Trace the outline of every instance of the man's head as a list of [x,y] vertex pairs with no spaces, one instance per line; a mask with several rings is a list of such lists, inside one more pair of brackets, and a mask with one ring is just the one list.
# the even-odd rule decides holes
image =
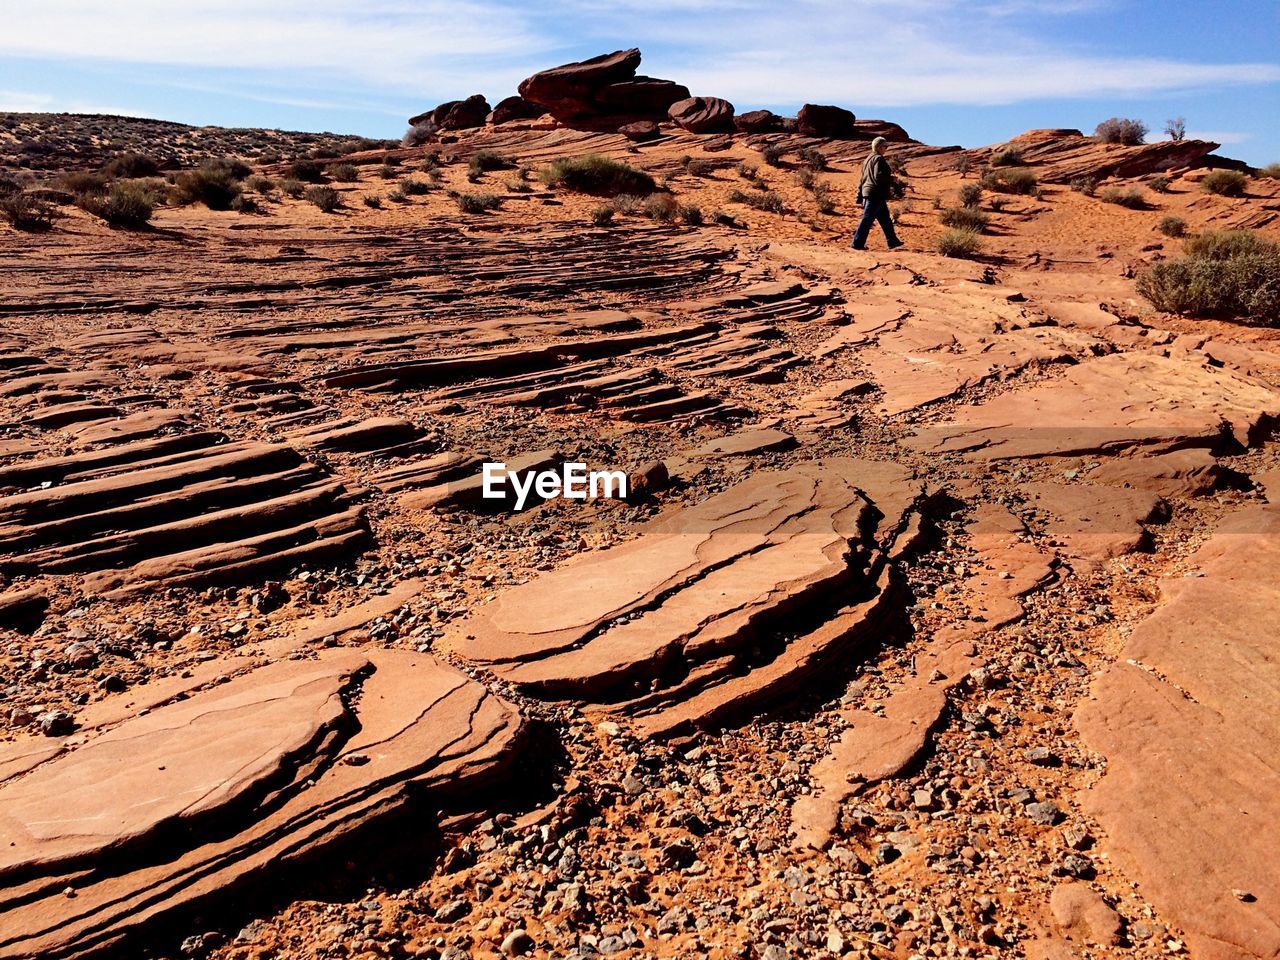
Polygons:
[[887,140],[883,137],[878,136],[873,139],[871,145],[873,153],[883,156],[887,149]]

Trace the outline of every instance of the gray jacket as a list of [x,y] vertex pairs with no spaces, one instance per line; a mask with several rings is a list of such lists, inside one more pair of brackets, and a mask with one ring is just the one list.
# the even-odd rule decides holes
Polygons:
[[863,202],[870,200],[886,200],[890,197],[893,181],[893,173],[886,159],[878,154],[872,153],[864,162],[861,169],[861,177],[858,190],[858,199]]

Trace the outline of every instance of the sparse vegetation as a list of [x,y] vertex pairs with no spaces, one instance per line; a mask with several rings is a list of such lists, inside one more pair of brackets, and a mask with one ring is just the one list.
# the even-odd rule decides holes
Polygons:
[[822,182],[814,184],[812,192],[819,213],[828,215],[834,214],[836,210],[835,199],[829,184]]
[[[820,172],[826,170],[828,166],[828,161],[826,156],[820,150],[815,147],[809,147],[800,151],[798,155],[800,162],[813,171]],[[890,158],[891,165],[894,160],[900,158]]]
[[647,199],[642,209],[644,215],[650,219],[663,222],[673,222],[679,217],[679,203],[669,194],[656,194]]
[[108,179],[104,174],[79,171],[69,171],[61,174],[56,178],[55,183],[57,187],[76,196],[106,194],[109,183]]
[[591,216],[591,220],[594,225],[598,227],[607,227],[613,223],[615,215],[615,208],[611,205],[606,204],[598,206],[592,210]]
[[1156,175],[1147,179],[1145,183],[1148,189],[1158,193],[1168,193],[1172,181],[1168,176],[1160,175]]
[[511,160],[494,150],[482,149],[473,154],[470,159],[468,166],[470,172],[477,174],[513,168],[517,165]]
[[245,188],[264,195],[270,192],[275,186],[275,182],[266,176],[260,175],[252,175],[244,180],[244,184]]
[[518,177],[511,177],[505,183],[506,189],[510,192],[523,194],[532,192],[533,188],[528,182]]
[[709,175],[712,170],[712,165],[707,160],[698,158],[687,157],[683,157],[681,162],[685,172],[692,176],[701,178]]
[[1141,190],[1134,188],[1126,189],[1116,186],[1106,188],[1099,193],[1099,198],[1104,202],[1125,207],[1131,209],[1146,209],[1147,203]]
[[580,157],[558,159],[541,171],[540,178],[549,186],[595,195],[612,196],[623,194],[649,195],[656,189],[656,184],[650,175],[627,164],[598,155],[593,154]]
[[701,208],[693,204],[685,204],[680,206],[679,211],[679,219],[683,224],[691,226],[701,226],[704,222],[704,217]]
[[194,170],[184,172],[177,177],[172,194],[173,201],[180,205],[202,202],[211,210],[227,210],[241,191],[241,178],[249,171],[244,165],[232,160],[207,160]]
[[1220,169],[1212,171],[1203,178],[1200,185],[1204,191],[1213,194],[1230,197],[1238,197],[1243,195],[1247,189],[1248,179],[1243,173],[1233,170]]
[[1093,177],[1079,177],[1072,180],[1069,185],[1072,190],[1080,193],[1086,196],[1092,197],[1096,194],[1097,182]]
[[989,164],[994,167],[1009,166],[1016,166],[1021,165],[1023,161],[1021,153],[1018,149],[1005,146],[993,152],[990,159]]
[[746,191],[734,189],[728,196],[728,202],[747,205],[759,210],[774,213],[784,213],[786,208],[783,199],[775,192],[768,189]]
[[130,151],[118,155],[106,163],[103,167],[103,172],[107,177],[132,179],[154,177],[160,173],[160,165],[150,157],[137,152]]
[[1156,262],[1137,279],[1137,290],[1159,310],[1186,315],[1245,319],[1257,323],[1280,324],[1280,245],[1249,231],[1212,231],[1186,240],[1183,257]]
[[342,198],[338,191],[331,186],[323,185],[312,185],[306,189],[305,198],[323,212],[330,213],[342,206]]
[[1186,122],[1184,117],[1176,117],[1166,121],[1163,129],[1165,134],[1169,136],[1172,141],[1179,142],[1185,140],[1186,134]]
[[739,176],[750,182],[757,182],[759,179],[759,173],[758,168],[754,165],[744,161],[739,163],[735,169]]
[[477,214],[496,210],[501,206],[502,197],[489,193],[462,193],[455,198],[460,211],[467,214]]
[[1184,219],[1180,217],[1172,215],[1167,215],[1162,218],[1157,225],[1157,229],[1166,236],[1173,238],[1183,237],[1186,232],[1186,223]]
[[949,229],[940,236],[938,243],[938,252],[944,256],[954,258],[972,258],[981,252],[982,246],[980,235],[972,230],[962,229]]
[[1275,179],[1280,179],[1280,162],[1265,165],[1258,170],[1258,175],[1264,177]]
[[84,194],[77,198],[77,206],[113,226],[137,229],[144,227],[149,223],[154,209],[156,198],[144,185],[136,181],[115,181],[105,195],[95,194]]
[[359,177],[357,167],[349,163],[341,163],[330,168],[330,175],[333,180],[340,182],[357,182]]
[[972,158],[966,153],[961,153],[956,158],[953,164],[953,168],[962,176],[966,176],[972,169]]
[[16,229],[28,232],[44,232],[51,229],[55,213],[54,208],[42,200],[25,192],[15,192],[0,198],[0,215]]
[[959,199],[961,207],[971,208],[975,208],[979,206],[981,202],[983,191],[982,186],[977,183],[969,183],[961,186],[959,193]]
[[1097,139],[1105,143],[1133,146],[1144,143],[1148,130],[1147,124],[1137,119],[1112,117],[1097,125],[1094,135]]
[[325,178],[322,165],[313,159],[299,159],[290,164],[286,169],[286,177],[306,183],[322,183]]
[[778,167],[782,166],[782,161],[787,151],[782,145],[771,143],[762,148],[761,153],[763,161],[769,166]]
[[975,207],[957,207],[943,210],[939,220],[946,227],[956,229],[967,230],[977,233],[984,232],[988,225],[989,219],[985,213]]
[[292,179],[285,179],[280,182],[279,186],[282,193],[293,198],[297,198],[301,197],[305,189],[305,185],[300,181]]
[[1036,175],[1029,169],[1016,167],[1012,168],[1004,167],[986,170],[980,181],[981,186],[985,189],[1003,193],[1021,194],[1025,195],[1034,193],[1038,185]]
[[362,199],[365,206],[374,209],[381,209],[383,204],[381,197],[374,195],[365,195]]
[[431,184],[413,177],[406,177],[401,179],[398,185],[398,189],[404,197],[424,195],[430,192],[435,188]]

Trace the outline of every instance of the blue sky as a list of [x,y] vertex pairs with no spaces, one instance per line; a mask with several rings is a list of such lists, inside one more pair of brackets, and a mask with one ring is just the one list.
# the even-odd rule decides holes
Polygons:
[[974,145],[997,142],[1032,126],[1092,127],[1110,115],[1141,117],[1156,133],[1170,116],[1185,115],[1190,132],[1223,142],[1222,153],[1261,165],[1280,158],[1280,0],[785,0],[576,0],[535,5],[514,0],[275,0],[50,0],[21,6],[12,0],[0,41],[0,110],[109,112],[226,126],[263,126],[395,137],[404,132],[404,118],[440,101],[482,92],[495,102],[536,69],[632,45],[644,51],[643,73],[682,81],[696,93],[727,97],[741,110],[762,107],[791,112],[804,101],[841,103],[862,116],[894,119],[927,143]]

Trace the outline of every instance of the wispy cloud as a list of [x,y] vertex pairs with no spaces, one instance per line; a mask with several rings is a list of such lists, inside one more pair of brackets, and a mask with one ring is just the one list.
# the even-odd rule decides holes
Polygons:
[[1038,99],[1135,96],[1280,82],[1280,65],[1273,63],[1199,63],[1172,57],[1096,55],[1062,41],[1058,25],[1102,9],[1104,0],[980,0],[958,5],[947,0],[637,0],[572,0],[534,5],[508,0],[374,0],[356,5],[341,0],[168,0],[43,0],[10,19],[0,37],[0,55],[185,69],[217,76],[216,87],[239,75],[254,82],[233,84],[232,94],[286,104],[326,105],[340,100],[374,102],[391,94],[419,101],[480,91],[502,96],[532,69],[634,43],[646,48],[645,70],[746,105],[780,105],[821,98],[862,106],[906,106],[930,104],[1005,104]]

